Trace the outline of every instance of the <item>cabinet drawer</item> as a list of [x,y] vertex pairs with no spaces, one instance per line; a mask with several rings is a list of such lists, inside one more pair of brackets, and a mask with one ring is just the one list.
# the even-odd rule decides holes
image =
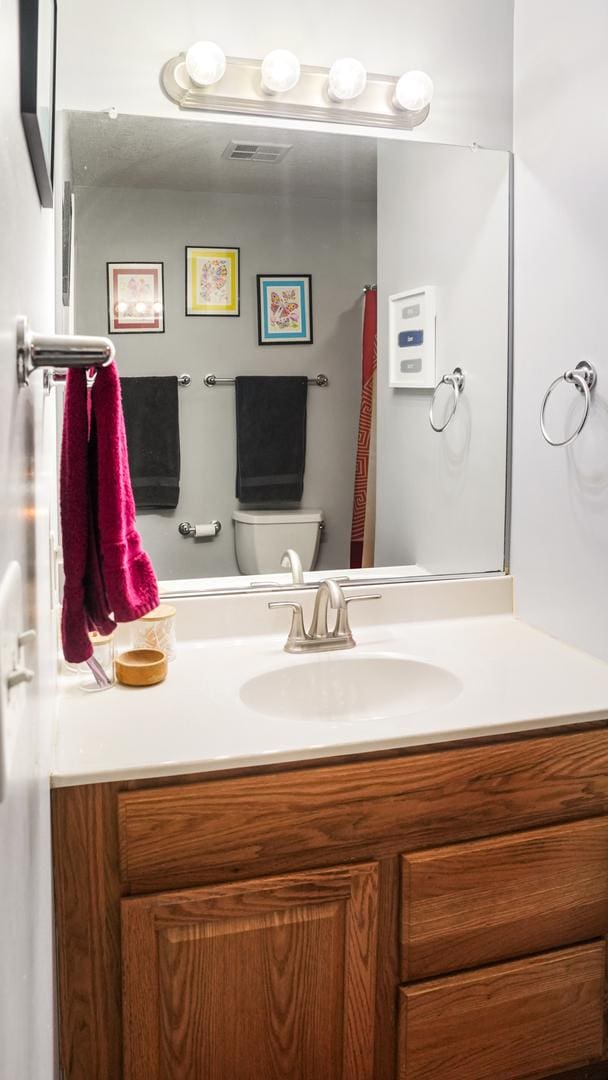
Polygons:
[[389,857],[403,852],[608,813],[608,732],[600,730],[521,741],[421,753],[395,758],[224,779],[212,779],[190,784],[122,792],[118,797],[121,880],[131,893],[185,887],[332,864],[336,861]]
[[608,932],[608,818],[600,818],[431,850],[402,856],[401,953],[403,979],[411,980],[539,952],[599,937]]
[[501,1080],[522,1080],[527,1077],[549,1077],[573,1067],[601,1060],[603,1049],[603,1008],[605,943],[595,942],[565,950],[401,988],[400,1009],[399,1080]]

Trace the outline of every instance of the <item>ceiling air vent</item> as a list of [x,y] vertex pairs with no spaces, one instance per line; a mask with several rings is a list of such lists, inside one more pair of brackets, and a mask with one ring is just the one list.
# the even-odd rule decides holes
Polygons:
[[267,144],[231,141],[223,152],[222,157],[233,160],[263,162],[277,164],[282,161],[290,149],[292,145],[265,143]]

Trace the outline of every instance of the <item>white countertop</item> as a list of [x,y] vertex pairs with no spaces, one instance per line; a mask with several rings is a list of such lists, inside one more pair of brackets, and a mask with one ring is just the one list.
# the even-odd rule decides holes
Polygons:
[[[360,753],[522,731],[608,718],[608,665],[547,636],[504,613],[358,626],[353,612],[356,651],[300,657],[284,653],[285,631],[264,636],[245,634],[241,638],[211,637],[182,643],[165,682],[153,688],[135,689],[117,686],[106,692],[86,695],[66,679],[60,696],[52,780],[53,786],[181,774]],[[239,686],[252,675],[297,663],[380,654],[416,659],[446,668],[462,682],[462,691],[449,703],[405,716],[370,720],[284,720],[251,711],[239,698]],[[272,613],[286,622],[286,612]],[[373,608],[370,602],[356,611]]]

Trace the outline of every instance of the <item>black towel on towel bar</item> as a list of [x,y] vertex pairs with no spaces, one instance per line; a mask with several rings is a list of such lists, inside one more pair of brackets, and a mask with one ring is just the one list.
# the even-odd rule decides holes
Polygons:
[[296,502],[301,500],[303,492],[306,446],[306,416],[308,385],[307,376],[240,376],[235,379],[237,449],[236,495],[241,502],[250,503]]
[[178,381],[176,376],[161,377],[129,377],[120,379],[132,486],[137,510],[174,508],[178,505],[180,476],[180,455]]

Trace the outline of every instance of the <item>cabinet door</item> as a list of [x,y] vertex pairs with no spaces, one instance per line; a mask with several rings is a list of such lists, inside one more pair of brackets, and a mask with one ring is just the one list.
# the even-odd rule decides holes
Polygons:
[[123,900],[121,905],[123,965],[124,1080],[348,1080],[371,1080],[373,1069],[373,1035],[377,924],[377,865],[365,864]]
[[569,1069],[604,1059],[604,1003],[606,948],[602,941],[408,986],[400,989],[400,1031],[399,1080],[511,1080],[555,1076]]

